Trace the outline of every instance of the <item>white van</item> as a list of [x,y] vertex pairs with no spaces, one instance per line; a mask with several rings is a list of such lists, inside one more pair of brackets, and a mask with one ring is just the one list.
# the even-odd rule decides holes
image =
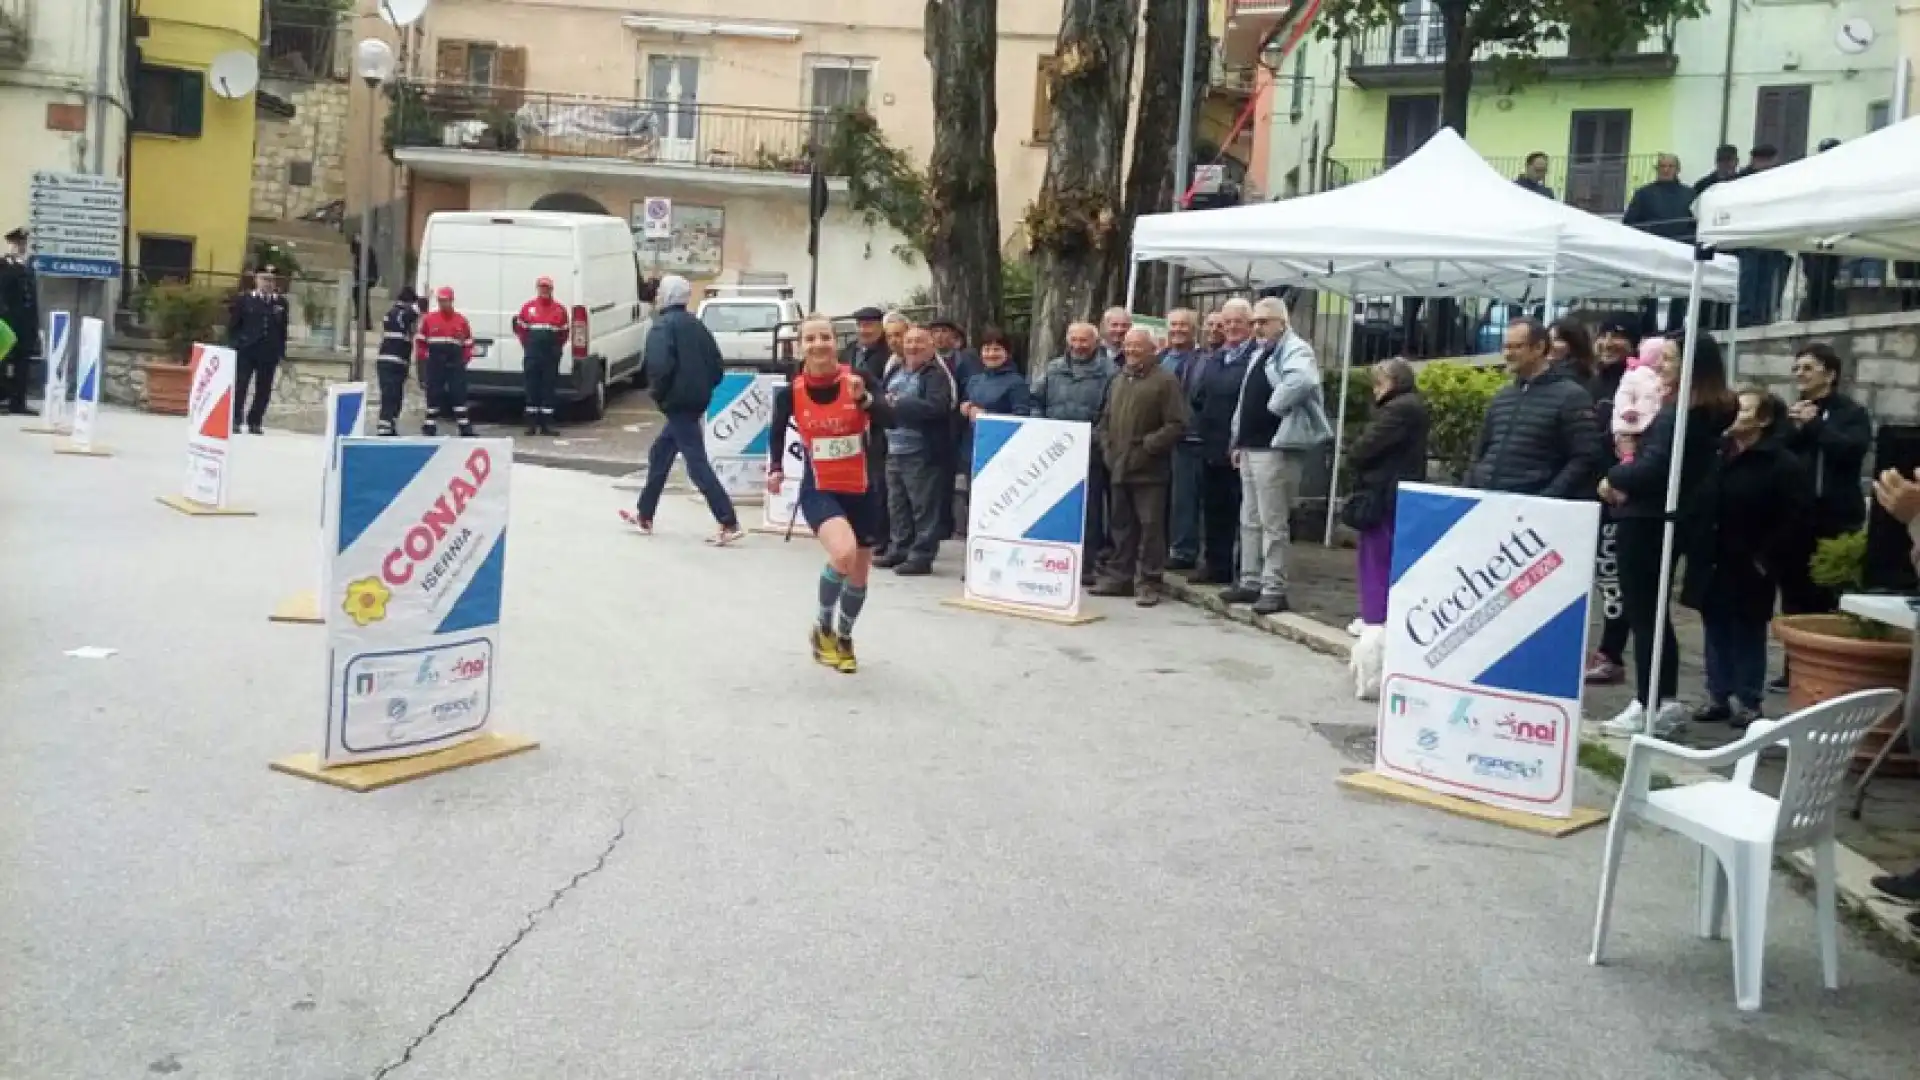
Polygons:
[[453,288],[455,308],[469,320],[475,339],[475,354],[467,373],[470,390],[477,397],[524,397],[522,350],[512,324],[523,304],[534,298],[537,279],[551,277],[556,301],[570,309],[572,320],[570,347],[562,354],[557,395],[562,403],[581,402],[588,419],[597,420],[604,414],[609,385],[639,378],[652,310],[640,300],[640,268],[630,227],[623,219],[602,215],[530,211],[463,211],[433,213],[426,223],[415,288],[427,299],[441,286]]

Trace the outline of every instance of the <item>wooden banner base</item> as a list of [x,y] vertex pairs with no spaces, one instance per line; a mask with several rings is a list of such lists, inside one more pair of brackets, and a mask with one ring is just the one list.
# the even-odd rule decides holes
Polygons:
[[316,625],[325,623],[320,610],[317,590],[305,590],[294,594],[281,601],[268,616],[269,622]]
[[1553,818],[1495,807],[1436,792],[1399,781],[1369,770],[1345,773],[1336,782],[1351,790],[1386,796],[1466,817],[1554,838],[1563,838],[1607,821],[1610,815],[1607,811],[1575,806],[1570,819]]
[[42,425],[34,425],[18,429],[24,433],[38,435],[71,436],[71,429],[49,427]]
[[221,507],[205,504],[178,495],[156,496],[158,502],[184,514],[191,516],[208,516],[225,517],[256,516],[256,512],[250,509],[227,507]]
[[71,443],[55,446],[55,454],[95,457],[114,457],[112,450],[102,446],[94,446],[82,447]]
[[941,599],[942,605],[982,612],[1010,616],[1060,625],[1075,626],[1090,624],[1102,620],[1105,616],[1083,612],[1076,615],[1058,614],[963,597]]
[[523,736],[489,733],[465,743],[442,750],[394,760],[328,767],[321,766],[316,753],[296,754],[270,763],[271,770],[362,793],[530,751],[539,746],[538,740]]

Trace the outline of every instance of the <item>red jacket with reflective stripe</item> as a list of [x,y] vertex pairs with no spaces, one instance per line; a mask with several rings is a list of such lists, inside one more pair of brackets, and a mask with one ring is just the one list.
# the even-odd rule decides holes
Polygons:
[[570,313],[566,307],[556,300],[536,298],[523,305],[514,323],[515,332],[523,347],[528,343],[530,331],[537,330],[563,336],[569,331],[571,323]]
[[473,358],[474,342],[470,325],[465,316],[457,312],[445,315],[436,308],[422,317],[418,327],[416,359],[423,361],[431,356],[444,362],[457,357],[464,366]]

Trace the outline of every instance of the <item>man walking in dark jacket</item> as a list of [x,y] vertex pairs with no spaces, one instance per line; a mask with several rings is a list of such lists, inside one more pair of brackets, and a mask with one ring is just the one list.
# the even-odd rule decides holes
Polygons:
[[1600,470],[1601,443],[1592,400],[1586,391],[1549,362],[1547,329],[1535,318],[1513,320],[1506,332],[1503,352],[1513,381],[1496,393],[1488,408],[1465,480],[1466,487],[1563,499],[1582,499],[1590,493]]
[[[1657,159],[1655,180],[1636,190],[1625,208],[1621,223],[1663,238],[1690,244],[1695,239],[1696,225],[1691,208],[1695,195],[1692,189],[1679,179],[1682,164],[1676,155],[1663,153]],[[1668,334],[1678,333],[1684,326],[1687,312],[1686,299],[1677,298],[1670,299],[1665,327]],[[1642,331],[1649,334],[1658,332],[1658,301],[1650,298],[1642,303]]]
[[[227,337],[236,353],[236,370],[233,397],[233,425],[237,429],[244,418],[249,433],[260,434],[278,366],[285,356],[289,329],[289,309],[285,297],[278,292],[272,267],[256,271],[254,291],[237,296],[232,306]],[[247,404],[250,383],[253,395],[252,405]]]
[[654,517],[676,456],[684,457],[688,475],[703,496],[720,529],[707,541],[717,547],[732,544],[743,536],[732,501],[711,466],[704,442],[704,418],[715,389],[723,379],[723,359],[718,345],[704,324],[687,310],[692,294],[691,284],[683,277],[667,274],[658,285],[656,314],[645,345],[645,366],[651,392],[666,421],[648,453],[648,473],[634,513],[621,516],[643,534],[652,535]]

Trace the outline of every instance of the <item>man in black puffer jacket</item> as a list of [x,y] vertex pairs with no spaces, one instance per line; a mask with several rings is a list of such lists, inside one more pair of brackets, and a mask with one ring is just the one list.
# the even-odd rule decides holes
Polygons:
[[1513,321],[1506,331],[1503,352],[1514,381],[1500,390],[1489,405],[1464,482],[1466,487],[1563,499],[1589,498],[1602,464],[1602,445],[1591,397],[1581,386],[1553,367],[1549,360],[1547,329],[1536,319],[1524,318]]

